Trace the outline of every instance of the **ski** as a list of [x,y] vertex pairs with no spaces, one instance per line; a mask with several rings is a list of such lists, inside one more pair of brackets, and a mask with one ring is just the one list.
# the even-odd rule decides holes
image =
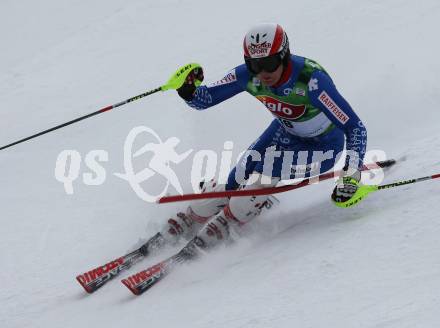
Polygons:
[[[148,290],[170,273],[176,266],[194,259],[201,255],[199,249],[204,249],[205,247],[203,242],[200,238],[195,237],[179,252],[165,260],[158,263],[148,268],[121,280],[122,283],[135,295],[140,295]],[[270,195],[265,203],[263,203],[260,208],[262,212],[266,212],[272,209],[274,206],[279,204],[281,202],[274,196]]]
[[125,255],[98,267],[77,276],[76,279],[81,285],[87,293],[93,293],[122,272],[123,271],[128,269],[147,256],[154,249],[158,249],[164,244],[164,240],[161,234],[158,233],[147,241],[147,242],[137,249]]
[[121,281],[133,294],[137,296],[142,294],[148,290],[170,273],[176,266],[193,259],[198,256],[198,251],[196,249],[195,243],[197,243],[197,236],[186,246],[179,252],[171,257],[148,268],[121,280]]

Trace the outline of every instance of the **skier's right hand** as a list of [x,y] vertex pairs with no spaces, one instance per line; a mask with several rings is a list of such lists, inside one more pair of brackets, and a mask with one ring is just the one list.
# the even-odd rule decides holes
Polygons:
[[180,97],[187,101],[191,101],[193,98],[197,85],[200,85],[204,78],[203,71],[202,67],[197,67],[192,70],[191,71],[186,78],[185,81],[181,87],[177,89],[177,91]]

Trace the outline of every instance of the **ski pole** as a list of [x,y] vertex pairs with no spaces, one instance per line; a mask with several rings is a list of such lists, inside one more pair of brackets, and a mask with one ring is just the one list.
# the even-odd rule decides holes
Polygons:
[[144,93],[113,105],[108,106],[103,108],[99,110],[72,120],[48,129],[27,137],[11,143],[1,147],[0,150],[2,150],[32,139],[48,133],[67,126],[86,119],[99,114],[109,111],[117,107],[124,105],[128,103],[142,98],[162,90],[161,87],[152,90]]
[[164,91],[172,89],[177,89],[182,86],[188,74],[195,68],[200,67],[200,65],[195,63],[190,63],[179,68],[170,78],[167,83],[157,88],[143,93],[118,103],[103,108],[89,114],[85,115],[64,123],[40,132],[24,138],[1,147],[0,146],[0,150],[2,150],[40,136],[75,123],[81,121],[99,114],[107,112],[113,109],[148,96],[155,93],[159,91]]
[[354,206],[371,193],[381,190],[397,187],[405,185],[412,184],[424,181],[440,178],[440,174],[434,174],[434,175],[417,178],[406,180],[399,181],[387,184],[381,185],[364,185],[360,186],[351,199],[345,202],[339,203],[333,203],[337,206],[343,208]]
[[[191,200],[202,199],[226,197],[251,196],[275,194],[304,187],[317,180],[322,181],[340,176],[342,174],[342,170],[332,172],[328,172],[315,177],[302,180],[300,183],[293,185],[289,185],[248,190],[234,190],[218,192],[210,192],[194,194],[174,195],[161,197],[156,203],[166,203]],[[372,169],[390,167],[397,162],[393,159],[381,161],[373,163],[366,164],[360,169],[363,171],[374,170]]]

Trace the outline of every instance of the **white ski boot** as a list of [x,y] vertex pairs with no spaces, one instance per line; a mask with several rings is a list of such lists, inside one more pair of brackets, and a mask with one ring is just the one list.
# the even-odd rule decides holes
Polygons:
[[[203,225],[207,222],[209,218],[221,211],[223,207],[227,204],[229,198],[216,198],[214,199],[196,200],[189,205],[185,213],[181,212],[177,213],[177,215],[169,219],[161,232],[161,234],[169,244],[177,244],[181,239],[188,241],[194,237]],[[201,182],[200,186],[201,188],[201,192],[224,191],[226,186],[222,185],[218,185],[214,179],[207,182]]]
[[[211,248],[223,241],[228,239],[230,235],[230,229],[236,229],[250,221],[260,214],[262,210],[269,201],[269,195],[263,195],[259,196],[239,197],[233,197],[229,202],[229,204],[225,205],[222,210],[212,216],[200,230],[197,234],[194,241],[196,245],[202,248]],[[270,184],[261,184],[261,176],[256,183],[249,185],[244,185],[241,189],[247,190],[258,189],[264,187],[270,187],[275,185],[280,179],[272,179]]]

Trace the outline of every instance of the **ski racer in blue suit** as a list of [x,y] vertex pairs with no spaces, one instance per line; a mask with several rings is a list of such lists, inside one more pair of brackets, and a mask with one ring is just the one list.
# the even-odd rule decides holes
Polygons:
[[[281,98],[286,98],[286,94],[295,93],[294,97],[299,98],[303,104],[307,93],[311,106],[321,111],[311,118],[310,126],[296,132],[295,127],[295,122],[287,119],[285,113],[269,109],[275,118],[269,126],[250,148],[257,151],[263,155],[268,146],[275,146],[279,149],[292,150],[297,154],[301,151],[321,151],[325,152],[334,150],[332,157],[322,162],[319,172],[312,173],[320,173],[330,170],[334,165],[338,155],[344,149],[344,134],[347,140],[346,149],[351,151],[346,161],[348,167],[351,163],[353,168],[357,169],[361,166],[366,149],[367,135],[365,127],[348,103],[339,93],[329,75],[314,62],[303,57],[291,55],[285,71],[279,83],[268,88],[273,94]],[[196,89],[192,98],[186,101],[188,105],[198,110],[203,110],[218,104],[244,91],[253,92],[248,90],[248,84],[252,77],[245,64],[236,67],[221,80],[209,86],[201,86]],[[263,173],[264,159],[258,162],[246,161],[246,178],[253,171]],[[226,190],[236,189],[238,183],[235,178],[236,167],[230,174]],[[282,157],[277,157],[275,161],[272,176],[281,177],[281,171]],[[312,66],[313,71],[307,77],[309,81],[300,81],[300,73]],[[307,156],[307,164],[311,164],[312,156]],[[298,176],[292,173],[292,177],[284,176],[287,180]],[[308,170],[304,175],[309,176],[312,171]],[[307,116],[307,109],[301,117]],[[303,83],[303,88],[298,87],[299,83]],[[291,163],[296,164],[297,156]],[[273,103],[268,104],[266,99],[266,104],[269,108]]]
[[[244,40],[244,55],[245,63],[234,68],[223,79],[209,85],[196,86],[196,81],[203,81],[203,72],[201,68],[194,69],[188,76],[183,86],[177,91],[189,106],[197,110],[203,110],[216,105],[244,91],[257,98],[273,115],[274,119],[268,127],[252,145],[239,163],[231,172],[226,185],[219,185],[215,181],[205,182],[203,190],[211,191],[215,190],[252,189],[275,185],[282,179],[314,176],[333,168],[345,146],[347,153],[343,175],[332,193],[332,199],[335,203],[348,201],[357,190],[361,176],[360,171],[366,150],[367,138],[366,128],[348,103],[337,90],[330,76],[318,63],[310,59],[291,54],[287,35],[279,24],[258,24],[247,33]],[[259,214],[262,206],[267,200],[267,196],[253,196],[195,201],[189,206],[185,214],[181,213],[175,218],[170,219],[162,234],[171,240],[182,236],[193,241],[196,245],[203,248],[215,245],[221,240],[229,237],[229,226],[239,226],[247,222]],[[253,184],[246,183],[251,174],[261,177]]]

